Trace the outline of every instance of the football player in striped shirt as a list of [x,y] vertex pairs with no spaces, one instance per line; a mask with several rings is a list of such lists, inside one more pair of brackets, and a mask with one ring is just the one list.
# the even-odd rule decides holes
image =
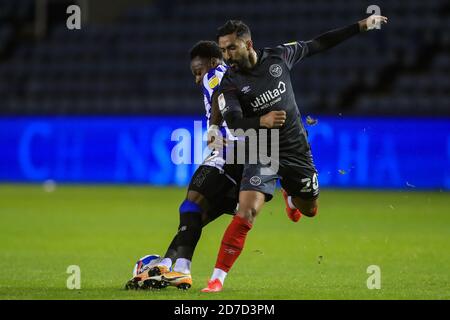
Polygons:
[[170,285],[183,289],[187,289],[192,285],[191,266],[193,254],[202,232],[202,228],[215,219],[225,213],[234,214],[238,202],[237,197],[243,168],[243,164],[227,164],[223,156],[226,153],[217,151],[223,145],[223,141],[216,141],[214,137],[223,137],[230,140],[235,139],[228,130],[219,110],[212,111],[212,99],[228,67],[224,64],[221,51],[217,44],[211,41],[200,41],[190,50],[191,68],[196,84],[202,86],[209,138],[208,144],[213,151],[198,168],[191,179],[186,196],[179,208],[180,220],[178,229],[163,258],[152,261],[151,265],[144,266],[143,270],[127,283],[126,288],[160,288]]

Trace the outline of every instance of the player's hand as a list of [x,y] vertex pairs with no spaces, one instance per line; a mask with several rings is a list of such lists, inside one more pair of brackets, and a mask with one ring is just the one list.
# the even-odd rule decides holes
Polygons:
[[376,15],[372,15],[367,18],[358,22],[361,31],[366,31],[374,29],[380,29],[382,24],[386,24],[388,22],[388,18],[384,16]]
[[222,134],[217,125],[212,125],[208,128],[207,135],[207,144],[208,148],[212,150],[217,149],[219,150],[226,146],[226,139]]
[[278,128],[284,125],[284,124],[286,120],[286,112],[284,111],[272,111],[260,117],[260,126],[263,127],[270,128],[268,129],[274,128]]

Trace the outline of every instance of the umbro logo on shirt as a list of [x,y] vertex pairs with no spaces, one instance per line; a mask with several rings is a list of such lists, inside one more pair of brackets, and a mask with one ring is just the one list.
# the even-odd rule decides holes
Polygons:
[[245,94],[246,94],[251,91],[251,90],[250,86],[246,86],[242,88],[241,91],[242,92]]

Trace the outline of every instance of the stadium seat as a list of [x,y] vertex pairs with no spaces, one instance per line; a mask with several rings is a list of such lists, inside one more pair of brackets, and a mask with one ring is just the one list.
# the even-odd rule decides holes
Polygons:
[[[339,1],[319,2],[281,1],[196,1],[177,1],[169,15],[165,15],[152,3],[127,9],[115,24],[93,25],[76,32],[68,31],[64,25],[52,25],[47,37],[36,43],[18,41],[8,57],[0,61],[0,79],[12,79],[0,82],[0,91],[7,107],[0,109],[2,113],[70,114],[107,113],[183,113],[202,114],[201,94],[193,82],[188,63],[188,50],[200,39],[214,39],[216,30],[229,17],[245,19],[252,29],[255,47],[272,46],[294,40],[307,40],[327,30],[345,25],[363,17],[365,8],[359,0],[346,1],[346,7]],[[427,112],[431,105],[435,113],[448,114],[449,71],[450,59],[448,53],[450,38],[448,33],[438,31],[448,28],[448,12],[440,10],[445,1],[437,0],[411,0],[406,7],[399,2],[378,1],[383,13],[394,16],[389,22],[387,32],[362,35],[327,52],[302,61],[292,76],[296,79],[294,89],[302,111],[335,112],[345,105],[346,112],[361,113],[397,114],[403,112],[411,105],[411,112]],[[16,32],[12,23],[32,18],[33,0],[18,1],[0,1],[0,20],[5,27],[0,28],[0,55]],[[431,47],[430,63],[421,62],[422,53]],[[388,83],[382,74],[390,74]],[[434,97],[427,102],[426,97],[431,93]],[[31,96],[42,100],[27,99]]]

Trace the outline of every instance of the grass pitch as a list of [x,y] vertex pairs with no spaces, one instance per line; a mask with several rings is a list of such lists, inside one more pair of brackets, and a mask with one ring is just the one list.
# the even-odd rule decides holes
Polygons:
[[[223,216],[205,228],[193,261],[193,286],[187,293],[170,287],[159,291],[126,291],[122,287],[130,277],[134,263],[139,257],[153,253],[163,254],[178,225],[178,206],[185,194],[185,189],[118,186],[57,186],[53,192],[46,192],[41,185],[0,185],[0,299],[450,299],[450,197],[448,193],[339,191],[323,190],[321,194],[319,215],[314,219],[303,218],[296,224],[287,219],[280,191],[263,209],[247,239],[246,247],[228,277],[223,292],[215,294],[200,293],[213,269],[221,237],[230,220],[230,216]],[[66,289],[68,265],[78,265],[81,269],[81,290]],[[367,284],[369,265],[378,265],[381,270],[381,289],[368,290]]]

